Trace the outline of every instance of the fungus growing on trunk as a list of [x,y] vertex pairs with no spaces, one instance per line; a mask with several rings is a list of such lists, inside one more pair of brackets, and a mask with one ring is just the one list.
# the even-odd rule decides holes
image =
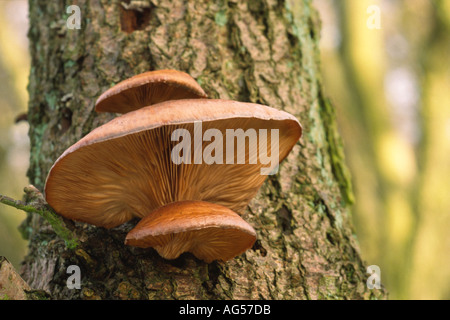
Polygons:
[[[173,202],[185,200],[200,200],[222,205],[239,214],[243,212],[250,200],[254,197],[267,176],[261,173],[261,169],[272,170],[286,157],[301,136],[301,127],[297,119],[288,113],[262,105],[224,100],[195,99],[191,100],[172,100],[124,114],[95,129],[69,148],[56,160],[47,177],[45,188],[46,200],[58,213],[67,218],[109,228],[117,226],[135,217],[143,218],[157,208]],[[200,122],[203,138],[210,128],[216,139],[191,139],[189,153],[181,155],[186,161],[176,162],[180,159],[173,156],[179,144],[177,128],[195,137],[195,124]],[[224,148],[224,154],[219,156],[214,151],[220,152],[218,141],[222,135],[222,141],[233,141],[233,148]],[[257,140],[246,138],[246,132],[251,129],[258,133]],[[267,159],[262,159],[253,153],[256,149],[260,153],[265,148]],[[197,155],[210,156],[208,161],[196,161]],[[228,130],[233,130],[233,139],[226,139]],[[267,132],[277,132],[276,141]],[[276,153],[276,162],[266,162]],[[211,163],[211,154],[215,157]]]
[[143,107],[148,106],[169,100],[207,98],[207,96],[198,83],[188,74],[180,71],[172,70],[158,70],[156,71],[151,71],[140,74],[120,82],[103,93],[96,101],[95,110],[98,112],[103,112],[126,113]]
[[48,174],[45,186],[46,200],[58,213],[67,218],[107,228],[113,228],[135,217],[143,218],[128,234],[125,241],[128,245],[155,248],[164,258],[173,259],[187,251],[207,262],[215,260],[227,261],[251,247],[256,239],[256,231],[240,217],[250,200],[254,197],[268,175],[273,172],[296,144],[302,133],[302,127],[296,118],[285,112],[264,105],[206,98],[206,94],[194,79],[185,73],[173,70],[161,70],[144,73],[121,82],[102,94],[96,102],[96,111],[125,113],[95,129],[65,151],[56,161]]
[[153,247],[163,257],[167,259],[174,259],[184,252],[190,252],[198,258],[208,263],[215,260],[226,261],[231,259],[252,247],[256,239],[256,231],[237,214],[224,206],[202,201],[178,201],[159,208],[142,219],[126,236],[125,244],[143,248]]

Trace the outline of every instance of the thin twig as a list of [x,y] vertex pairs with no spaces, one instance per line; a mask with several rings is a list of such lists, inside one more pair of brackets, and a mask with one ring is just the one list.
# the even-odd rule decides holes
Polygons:
[[68,249],[74,249],[79,245],[79,241],[74,235],[72,231],[68,229],[62,217],[55,213],[53,209],[47,204],[44,198],[38,189],[31,185],[24,188],[24,193],[25,191],[27,201],[26,202],[14,199],[10,197],[0,194],[0,203],[4,204],[29,213],[37,214],[44,218],[52,227],[56,234],[64,240]]

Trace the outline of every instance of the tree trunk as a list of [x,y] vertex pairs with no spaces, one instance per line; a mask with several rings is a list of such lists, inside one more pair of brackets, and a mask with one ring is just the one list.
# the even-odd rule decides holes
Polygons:
[[[319,299],[349,298],[354,299],[385,298],[385,290],[368,289],[366,269],[360,258],[348,210],[352,197],[350,180],[346,172],[340,139],[337,133],[334,110],[322,93],[318,47],[320,22],[310,1],[279,0],[221,1],[152,0],[149,6],[138,7],[103,0],[60,2],[30,1],[30,40],[32,63],[29,85],[30,100],[28,117],[30,125],[31,159],[28,174],[31,183],[42,191],[49,168],[62,152],[94,128],[114,118],[109,114],[96,114],[93,108],[96,98],[113,84],[136,74],[150,70],[171,68],[185,71],[195,78],[211,98],[222,98],[263,104],[284,110],[296,116],[303,125],[304,135],[281,166],[278,175],[269,176],[243,217],[257,230],[257,241],[252,249],[227,263],[214,262],[207,264],[186,253],[175,260],[164,260],[152,249],[133,248],[123,245],[126,232],[132,228],[135,221],[110,230],[79,223],[73,224],[73,229],[81,244],[75,249],[69,249],[40,216],[28,216],[23,227],[30,241],[29,252],[23,264],[22,275],[32,288],[48,291],[54,299]],[[73,4],[81,8],[81,29],[68,29],[66,7]],[[78,265],[81,270],[81,289],[69,289],[66,284],[69,265]]]

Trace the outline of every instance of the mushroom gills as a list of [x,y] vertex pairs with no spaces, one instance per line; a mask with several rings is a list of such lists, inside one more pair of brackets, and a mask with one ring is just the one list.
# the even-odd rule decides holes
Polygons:
[[203,201],[178,201],[159,208],[146,216],[128,234],[124,243],[128,245],[144,248],[153,247],[164,259],[175,259],[185,252],[190,252],[199,259],[209,263],[215,260],[227,261],[241,254],[253,246],[256,239],[256,231],[237,214],[224,206]]
[[[208,99],[185,99],[168,101],[126,113],[95,129],[65,151],[54,163],[46,179],[45,190],[46,200],[53,209],[65,218],[107,228],[117,227],[135,217],[143,218],[150,212],[169,203],[186,200],[199,200],[222,205],[241,215],[268,176],[261,172],[274,168],[289,154],[301,135],[302,127],[294,116],[267,106],[226,100]],[[279,151],[272,156],[272,146]],[[272,137],[272,131],[278,133]]]

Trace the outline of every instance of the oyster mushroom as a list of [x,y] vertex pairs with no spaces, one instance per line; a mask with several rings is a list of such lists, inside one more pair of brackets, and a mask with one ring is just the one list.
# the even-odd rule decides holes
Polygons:
[[140,108],[169,100],[207,98],[207,96],[198,83],[189,74],[176,70],[159,70],[147,72],[134,76],[115,85],[103,93],[96,101],[95,108],[96,112],[103,112],[126,113]]
[[164,206],[157,209],[142,219],[126,236],[125,244],[143,248],[153,247],[163,257],[167,259],[174,259],[184,252],[190,252],[198,258],[208,263],[215,260],[226,261],[231,259],[252,247],[256,239],[256,231],[237,214],[224,206],[202,201],[179,201]]
[[[135,217],[143,218],[157,208],[173,202],[185,200],[200,200],[222,205],[239,214],[243,213],[248,203],[255,195],[267,177],[261,170],[271,171],[285,158],[301,136],[302,129],[297,119],[288,113],[262,105],[224,100],[195,99],[191,100],[172,100],[124,114],[95,129],[69,148],[55,161],[46,179],[45,196],[48,203],[60,214],[66,218],[108,228],[115,227]],[[181,142],[176,140],[178,129],[194,137],[190,142],[184,141],[186,154],[182,155],[180,164],[176,151]],[[253,151],[268,149],[270,163],[254,156]],[[216,134],[214,142],[205,137],[210,128]],[[267,130],[277,132],[277,141],[267,134]],[[237,142],[230,148],[223,147],[228,140]],[[247,132],[256,132],[258,140],[251,139]],[[220,154],[220,140],[222,140],[223,154]],[[203,140],[195,139],[203,134]],[[218,148],[210,148],[213,143]],[[200,154],[208,157],[195,157]]]

